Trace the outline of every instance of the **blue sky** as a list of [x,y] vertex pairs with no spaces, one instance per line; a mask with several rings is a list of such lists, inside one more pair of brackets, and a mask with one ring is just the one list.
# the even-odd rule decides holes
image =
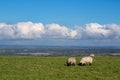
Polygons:
[[46,24],[51,23],[57,23],[63,25],[72,27],[76,25],[84,25],[92,22],[96,22],[102,24],[107,24],[114,23],[119,24],[120,16],[120,1],[118,0],[1,0],[0,3],[0,22],[12,23],[21,22],[29,21],[36,22],[41,22]]
[[[120,33],[119,34],[120,20],[120,0],[0,0],[0,22],[2,27],[0,29],[0,41],[4,43],[0,43],[1,44],[5,43],[6,44],[20,44],[24,42],[24,44],[28,44],[32,42],[34,44],[40,43],[38,44],[43,45],[45,44],[42,43],[46,43],[45,45],[79,45],[96,45],[96,42],[101,43],[100,45],[107,45],[109,46],[114,45],[114,46],[119,44],[117,43],[120,43],[119,37]],[[38,25],[39,28],[33,28],[37,25]],[[27,28],[22,26],[27,26]],[[35,29],[33,30],[35,31],[31,31],[31,30]],[[34,37],[34,40],[30,40],[33,39]],[[118,30],[115,29],[117,28]],[[26,30],[27,32],[24,31]]]

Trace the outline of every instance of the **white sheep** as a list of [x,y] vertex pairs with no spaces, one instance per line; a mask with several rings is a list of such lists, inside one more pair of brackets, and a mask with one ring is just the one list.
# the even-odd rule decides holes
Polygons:
[[74,65],[76,64],[76,59],[73,57],[69,57],[71,58],[68,58],[66,62],[67,64],[67,66]]
[[92,53],[88,56],[94,57],[96,55]]
[[79,65],[82,66],[86,65],[87,64],[91,65],[93,61],[93,58],[89,56],[87,57],[83,57],[80,61]]

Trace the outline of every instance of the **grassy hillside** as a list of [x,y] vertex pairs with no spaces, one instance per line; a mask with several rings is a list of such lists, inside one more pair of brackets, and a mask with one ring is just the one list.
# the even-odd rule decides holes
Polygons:
[[[0,80],[120,80],[120,57],[105,57],[107,56],[101,57],[94,57],[94,61],[93,65],[89,66],[90,65],[85,66],[81,66],[75,65],[77,66],[71,66],[69,67],[65,65],[66,59],[68,57],[45,57],[21,56],[13,56],[7,57],[5,56],[1,56],[0,59]],[[80,57],[76,57],[77,61],[78,64]]]

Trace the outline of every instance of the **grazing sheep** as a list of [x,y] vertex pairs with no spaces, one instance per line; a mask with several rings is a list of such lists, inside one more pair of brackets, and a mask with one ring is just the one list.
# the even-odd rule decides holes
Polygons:
[[92,53],[91,52],[90,56],[93,57],[96,55]]
[[71,58],[68,58],[66,62],[67,64],[67,66],[74,65],[76,64],[76,59],[73,57],[69,57]]
[[82,66],[86,65],[87,64],[91,65],[93,61],[93,58],[89,56],[87,57],[83,57],[80,62],[79,65]]

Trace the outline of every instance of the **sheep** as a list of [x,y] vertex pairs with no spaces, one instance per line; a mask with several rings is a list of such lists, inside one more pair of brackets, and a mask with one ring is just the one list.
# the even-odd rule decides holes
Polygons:
[[92,53],[90,54],[89,55],[89,56],[94,57],[96,55]]
[[91,65],[93,61],[93,58],[90,56],[86,57],[83,57],[80,61],[79,65],[82,66],[86,65],[87,64]]
[[71,58],[68,58],[66,62],[67,64],[67,66],[74,65],[75,67],[76,63],[76,59],[73,57],[69,57]]

